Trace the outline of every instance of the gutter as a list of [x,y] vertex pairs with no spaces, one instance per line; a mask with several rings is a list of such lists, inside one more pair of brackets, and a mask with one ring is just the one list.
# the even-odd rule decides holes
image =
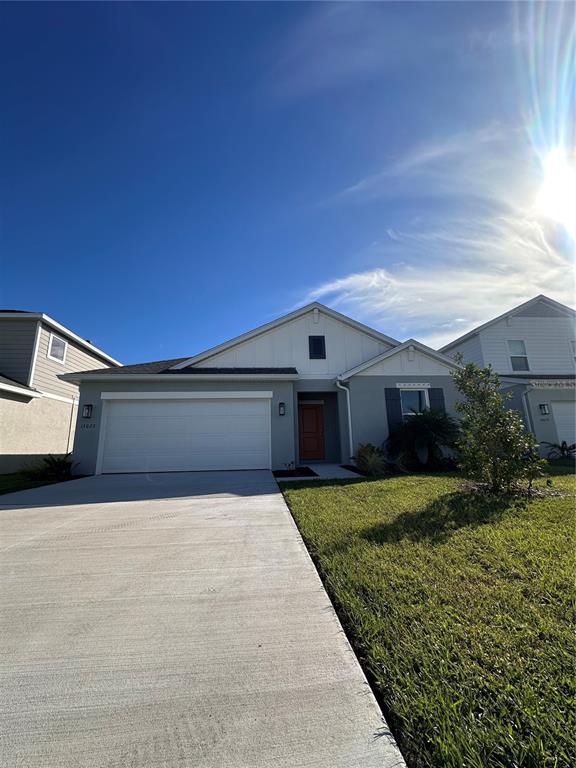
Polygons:
[[349,448],[350,460],[352,457],[354,452],[354,448],[352,426],[351,406],[350,395],[350,391],[348,387],[343,385],[342,381],[338,378],[334,381],[337,388],[345,392],[346,396],[347,412],[348,434],[349,444]]

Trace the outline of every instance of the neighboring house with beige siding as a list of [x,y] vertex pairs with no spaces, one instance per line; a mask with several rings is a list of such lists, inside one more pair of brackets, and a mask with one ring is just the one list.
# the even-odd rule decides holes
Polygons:
[[75,384],[61,380],[58,376],[94,367],[105,368],[119,366],[120,362],[44,314],[3,309],[0,313],[0,473],[14,471],[49,454],[63,455],[71,451],[77,413],[78,389]]

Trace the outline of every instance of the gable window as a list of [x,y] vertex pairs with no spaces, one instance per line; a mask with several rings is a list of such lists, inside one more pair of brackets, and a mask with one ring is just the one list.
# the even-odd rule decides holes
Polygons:
[[50,337],[48,351],[48,357],[53,360],[63,363],[65,362],[67,348],[68,344],[65,340],[51,333]]
[[528,371],[529,369],[528,360],[526,352],[525,342],[521,340],[509,340],[508,343],[512,371]]
[[429,408],[428,390],[424,389],[400,389],[400,396],[402,416],[404,418],[421,413]]
[[309,336],[309,359],[325,359],[326,357],[325,336]]

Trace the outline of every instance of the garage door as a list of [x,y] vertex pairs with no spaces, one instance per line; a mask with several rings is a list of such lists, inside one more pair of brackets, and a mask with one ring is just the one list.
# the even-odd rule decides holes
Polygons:
[[559,442],[565,441],[569,444],[576,442],[576,406],[574,402],[552,402],[551,405]]
[[104,473],[242,469],[270,468],[270,399],[224,399],[112,400],[105,401],[100,451],[100,471]]

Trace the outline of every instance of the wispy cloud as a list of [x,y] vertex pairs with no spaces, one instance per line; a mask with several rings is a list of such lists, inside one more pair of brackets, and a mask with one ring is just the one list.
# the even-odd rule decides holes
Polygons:
[[[527,4],[526,12],[519,7],[514,25],[508,21],[495,28],[473,29],[459,41],[435,39],[436,50],[456,47],[465,59],[486,61],[496,53],[507,56],[505,67],[515,63],[505,51],[512,46],[518,62],[530,54],[519,70],[525,73],[528,96],[520,106],[516,124],[508,118],[479,125],[472,109],[469,126],[463,125],[463,112],[459,110],[458,129],[446,132],[447,115],[438,118],[438,132],[410,143],[336,192],[320,206],[354,216],[354,206],[369,204],[381,215],[382,237],[358,255],[357,262],[371,265],[369,269],[355,270],[308,288],[304,300],[322,300],[399,337],[416,336],[437,347],[513,306],[542,292],[570,305],[574,300],[574,246],[567,227],[559,227],[539,213],[536,203],[543,180],[542,158],[559,143],[565,143],[569,154],[574,136],[574,95],[572,71],[576,47],[570,24],[574,9],[564,4]],[[424,61],[431,43],[416,31],[414,36],[390,33],[394,40],[389,50],[379,5],[370,3],[322,7],[292,39],[288,57],[292,87],[313,89],[340,84],[347,78],[395,64],[414,52]],[[492,91],[489,85],[478,97],[490,100]]]
[[505,310],[542,292],[567,304],[573,301],[572,263],[570,249],[559,247],[553,226],[538,217],[533,206],[539,182],[538,169],[519,131],[494,124],[468,132],[463,132],[410,147],[402,156],[392,159],[388,166],[341,191],[332,200],[332,204],[360,203],[381,198],[385,202],[404,194],[427,198],[426,215],[403,227],[387,226],[385,236],[361,257],[382,266],[330,280],[307,291],[306,300],[322,300],[400,337],[415,336],[437,347]]
[[348,275],[328,281],[310,290],[304,299],[323,301],[401,338],[413,336],[437,347],[511,307],[541,292],[568,304],[573,301],[573,286],[569,277],[569,261],[548,244],[548,234],[539,222],[522,218],[505,217],[491,220],[448,221],[443,228],[406,232],[390,231],[386,239],[372,247],[374,256],[391,265]]
[[340,3],[319,3],[308,6],[311,10],[304,14],[300,22],[286,37],[276,54],[276,63],[269,72],[275,88],[285,94],[300,95],[344,86],[357,79],[397,68],[407,61],[421,55],[424,47],[429,49],[438,44],[438,39],[416,19],[411,21],[398,14],[389,13],[385,4],[344,2]]

